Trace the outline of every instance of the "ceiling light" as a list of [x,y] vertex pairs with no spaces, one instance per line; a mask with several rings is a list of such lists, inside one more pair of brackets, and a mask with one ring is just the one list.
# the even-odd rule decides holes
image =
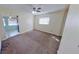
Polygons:
[[33,13],[34,15],[38,13],[36,11],[32,11],[32,15]]
[[32,14],[36,15],[37,13],[42,12],[39,10],[41,10],[40,6],[39,8],[35,8],[34,6],[32,13]]

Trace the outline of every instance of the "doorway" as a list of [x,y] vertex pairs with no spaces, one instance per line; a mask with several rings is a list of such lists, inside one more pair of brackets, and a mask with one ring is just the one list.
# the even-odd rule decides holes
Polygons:
[[6,37],[11,37],[16,35],[19,34],[19,29],[18,20],[18,16],[3,16],[3,20],[4,28],[6,35]]

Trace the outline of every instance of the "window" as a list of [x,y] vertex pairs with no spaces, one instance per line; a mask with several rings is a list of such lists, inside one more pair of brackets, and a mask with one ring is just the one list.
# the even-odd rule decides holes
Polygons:
[[39,24],[49,24],[49,17],[43,17],[45,18],[40,18],[39,20]]
[[17,25],[17,20],[15,19],[8,19],[8,24],[9,26],[13,25]]
[[5,19],[3,17],[3,22],[4,26],[6,26]]

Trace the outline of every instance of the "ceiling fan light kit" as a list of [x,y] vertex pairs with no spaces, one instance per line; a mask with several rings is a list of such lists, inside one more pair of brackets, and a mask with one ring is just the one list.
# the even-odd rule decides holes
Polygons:
[[37,14],[35,13],[41,12],[41,8],[39,6],[38,8],[34,7],[32,13],[33,14]]

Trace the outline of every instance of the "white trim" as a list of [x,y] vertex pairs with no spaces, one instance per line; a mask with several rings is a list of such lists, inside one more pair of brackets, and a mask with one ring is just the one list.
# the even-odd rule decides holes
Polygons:
[[56,40],[58,42],[59,42],[59,38],[58,40],[55,36],[51,37]]

